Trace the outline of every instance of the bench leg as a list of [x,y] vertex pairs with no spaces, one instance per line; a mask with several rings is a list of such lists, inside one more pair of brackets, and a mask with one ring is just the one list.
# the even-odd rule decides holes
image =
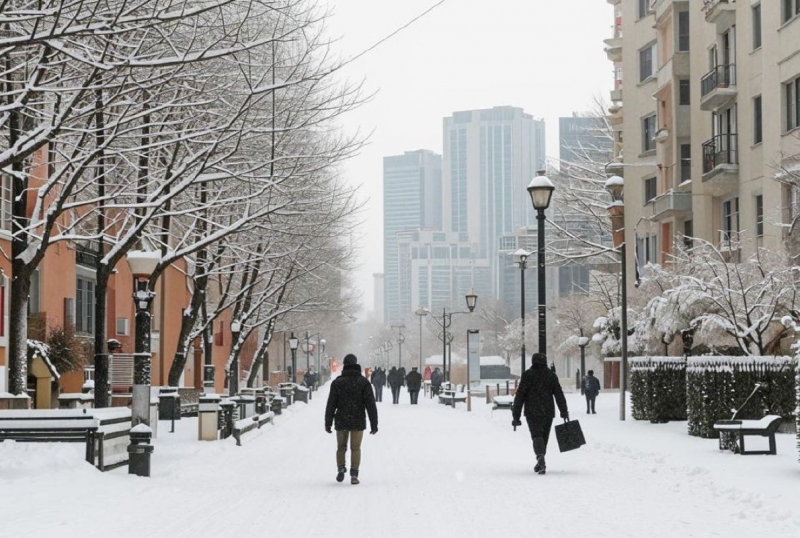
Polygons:
[[769,454],[772,455],[776,455],[776,445],[775,434],[774,432],[769,435]]
[[745,452],[745,439],[744,435],[740,432],[739,436],[740,454],[744,454]]

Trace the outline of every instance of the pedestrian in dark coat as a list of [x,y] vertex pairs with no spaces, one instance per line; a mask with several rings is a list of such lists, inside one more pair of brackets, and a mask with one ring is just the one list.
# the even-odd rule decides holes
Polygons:
[[383,373],[381,368],[377,368],[373,372],[371,378],[371,382],[374,388],[375,394],[375,398],[376,402],[382,402],[382,391],[385,384],[385,380],[383,378]]
[[405,386],[406,382],[405,378],[406,376],[406,372],[405,368],[401,366],[398,369],[399,376],[401,380],[401,386]]
[[443,381],[444,377],[442,373],[438,367],[436,367],[431,375],[431,383],[432,395],[439,395],[441,385]]
[[331,433],[334,422],[337,435],[337,445],[336,460],[338,470],[336,480],[342,482],[346,473],[345,458],[349,439],[351,454],[351,465],[350,470],[351,484],[357,484],[361,457],[361,444],[366,426],[366,415],[369,416],[370,434],[376,434],[378,430],[378,416],[372,389],[368,380],[361,375],[361,368],[358,364],[355,355],[349,354],[344,357],[342,374],[331,383],[325,414],[325,432]]
[[546,356],[541,353],[533,353],[531,361],[531,367],[523,373],[515,396],[512,413],[512,424],[515,428],[521,424],[520,418],[524,407],[524,413],[532,439],[534,451],[537,461],[534,471],[540,474],[545,474],[546,465],[545,460],[546,449],[555,412],[554,399],[560,411],[560,416],[568,420],[568,410],[566,400],[559,382],[557,375],[548,369]]
[[594,374],[593,370],[589,370],[587,376],[583,379],[582,386],[583,391],[586,398],[587,406],[587,414],[589,414],[591,409],[591,414],[596,414],[595,407],[595,400],[601,388],[599,380],[592,374]]
[[410,398],[410,403],[415,406],[418,402],[418,397],[422,382],[422,375],[418,372],[417,367],[412,367],[412,371],[408,373],[405,379]]
[[388,375],[388,382],[391,388],[393,401],[393,404],[398,404],[399,402],[400,387],[401,387],[403,383],[403,379],[400,374],[396,367],[392,367]]

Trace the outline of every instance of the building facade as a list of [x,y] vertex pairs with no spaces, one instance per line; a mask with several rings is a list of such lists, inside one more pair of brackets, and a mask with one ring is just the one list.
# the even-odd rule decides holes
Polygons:
[[761,246],[775,251],[784,248],[786,229],[783,225],[796,213],[796,191],[775,180],[782,167],[800,152],[800,4],[795,0],[776,2],[709,0],[698,2],[667,0],[608,1],[615,5],[615,27],[620,35],[606,41],[608,57],[625,73],[625,84],[612,92],[611,118],[618,132],[618,167],[609,170],[625,177],[626,241],[637,246],[639,262],[666,262],[676,242],[698,237],[715,245],[731,261],[741,260]]
[[[424,227],[442,229],[442,165],[441,156],[429,150],[408,151],[401,155],[384,157],[383,170],[384,224],[384,310],[383,319],[386,324],[393,324],[402,321],[408,312],[401,302],[397,241],[397,233]],[[402,297],[407,303],[408,297]]]

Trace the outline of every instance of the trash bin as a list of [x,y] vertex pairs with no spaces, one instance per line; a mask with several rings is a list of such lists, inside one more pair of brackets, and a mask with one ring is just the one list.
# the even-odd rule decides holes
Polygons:
[[297,385],[294,389],[294,395],[295,401],[307,403],[309,402],[310,389],[309,388]]
[[159,389],[158,402],[159,420],[181,420],[181,402],[177,387],[164,387]]

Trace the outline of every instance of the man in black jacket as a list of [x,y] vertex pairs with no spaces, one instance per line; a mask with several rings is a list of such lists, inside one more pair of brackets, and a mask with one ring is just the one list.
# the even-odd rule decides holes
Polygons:
[[415,406],[418,402],[418,397],[422,382],[422,375],[418,372],[417,367],[412,367],[412,371],[407,374],[405,379],[410,398],[410,403]]
[[595,401],[600,389],[600,384],[598,379],[592,374],[594,374],[593,370],[589,370],[588,375],[584,378],[582,387],[584,395],[585,395],[587,404],[587,414],[589,414],[591,409],[591,414],[596,414],[595,409]]
[[366,414],[368,414],[371,428],[369,433],[375,435],[378,431],[378,420],[377,409],[372,389],[368,380],[361,375],[361,368],[355,355],[349,354],[344,357],[342,373],[331,385],[325,413],[325,431],[330,434],[334,420],[337,437],[337,447],[336,458],[338,470],[336,478],[337,482],[342,482],[346,473],[345,458],[349,438],[351,454],[351,466],[350,470],[351,484],[359,484],[358,476],[361,457],[361,444],[366,426]]
[[375,394],[375,398],[376,402],[382,402],[382,391],[385,384],[385,375],[382,369],[379,367],[372,372],[371,378],[371,382],[374,388]]
[[546,355],[539,353],[533,353],[531,361],[531,367],[523,374],[516,392],[512,414],[512,426],[522,425],[520,419],[524,405],[525,416],[533,442],[534,451],[537,459],[537,463],[533,470],[539,474],[545,474],[546,470],[545,457],[547,444],[555,412],[554,397],[558,406],[561,418],[568,419],[568,411],[566,401],[558,379],[557,375],[548,369]]

